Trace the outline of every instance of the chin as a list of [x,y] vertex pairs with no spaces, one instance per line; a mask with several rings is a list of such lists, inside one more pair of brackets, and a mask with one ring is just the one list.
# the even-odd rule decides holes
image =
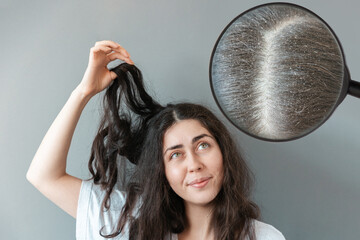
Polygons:
[[196,205],[203,206],[211,205],[218,194],[218,192],[214,193],[200,194],[192,194],[191,197],[190,197],[186,199],[183,198],[185,202]]

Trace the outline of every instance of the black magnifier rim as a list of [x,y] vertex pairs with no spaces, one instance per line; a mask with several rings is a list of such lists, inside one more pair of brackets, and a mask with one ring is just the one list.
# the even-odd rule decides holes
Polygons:
[[[346,97],[349,85],[350,79],[350,74],[347,67],[344,54],[343,48],[339,39],[333,30],[322,18],[312,11],[302,6],[296,4],[285,2],[272,2],[270,3],[262,4],[251,8],[243,12],[233,19],[223,30],[219,36],[215,44],[211,55],[209,67],[209,78],[211,90],[216,103],[223,114],[236,128],[248,135],[255,138],[266,141],[271,142],[283,142],[295,140],[303,137],[311,133],[317,129],[327,121],[333,113],[337,107],[343,100]],[[249,12],[262,7],[268,6],[271,5],[288,5],[292,7],[296,7],[308,12],[316,17],[323,22],[333,35],[340,49],[341,54],[343,62],[343,72],[344,70],[342,88],[337,100],[332,109],[326,118],[325,118],[316,126],[310,131],[304,134],[295,137],[284,139],[272,139],[261,137],[244,130],[237,125],[225,112],[223,108],[219,102],[216,96],[212,78],[212,65],[213,59],[219,43],[225,33],[232,24],[241,17]]]

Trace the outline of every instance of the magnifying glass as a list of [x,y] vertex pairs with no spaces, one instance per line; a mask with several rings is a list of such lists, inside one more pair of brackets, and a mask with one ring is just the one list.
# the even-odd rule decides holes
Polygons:
[[345,62],[345,58],[340,42],[328,24],[313,12],[303,7],[288,3],[268,3],[250,9],[233,19],[225,28],[217,40],[212,53],[209,70],[212,93],[219,107],[225,116],[239,129],[249,135],[266,141],[287,141],[300,138],[312,132],[324,123],[331,115],[347,94],[360,98],[360,83],[352,80]]

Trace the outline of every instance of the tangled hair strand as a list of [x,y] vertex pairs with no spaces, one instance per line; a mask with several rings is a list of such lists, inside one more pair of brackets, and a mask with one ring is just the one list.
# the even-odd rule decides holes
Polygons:
[[181,233],[187,226],[184,201],[171,188],[166,178],[163,157],[163,141],[165,132],[180,120],[193,119],[199,121],[215,138],[222,152],[224,169],[224,180],[220,191],[214,201],[214,209],[210,225],[214,228],[215,238],[220,240],[245,239],[255,240],[255,235],[252,220],[259,218],[259,209],[250,199],[252,180],[252,175],[245,162],[238,151],[236,145],[227,129],[210,110],[200,105],[188,103],[169,104],[164,107],[151,98],[145,90],[141,73],[135,66],[124,63],[111,70],[117,74],[117,78],[107,90],[104,97],[104,111],[98,132],[93,143],[88,166],[94,183],[100,185],[106,192],[102,205],[102,211],[109,210],[111,202],[111,194],[118,180],[118,171],[125,168],[119,166],[119,159],[127,159],[136,165],[125,183],[126,199],[114,231],[109,234],[101,233],[105,226],[100,231],[100,235],[107,238],[113,238],[125,232],[128,226],[130,239],[136,240],[163,239],[170,233]]

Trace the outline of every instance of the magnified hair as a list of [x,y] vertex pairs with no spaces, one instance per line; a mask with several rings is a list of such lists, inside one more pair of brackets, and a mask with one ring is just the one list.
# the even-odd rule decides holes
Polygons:
[[344,72],[344,62],[341,49],[335,37],[327,25],[318,17],[305,9],[286,4],[271,4],[260,7],[241,15],[230,24],[219,39],[212,57],[211,74],[213,91],[222,110],[233,123],[248,134],[257,136],[264,139],[279,140],[297,138],[310,132],[329,117],[334,109],[339,97],[343,82]]

